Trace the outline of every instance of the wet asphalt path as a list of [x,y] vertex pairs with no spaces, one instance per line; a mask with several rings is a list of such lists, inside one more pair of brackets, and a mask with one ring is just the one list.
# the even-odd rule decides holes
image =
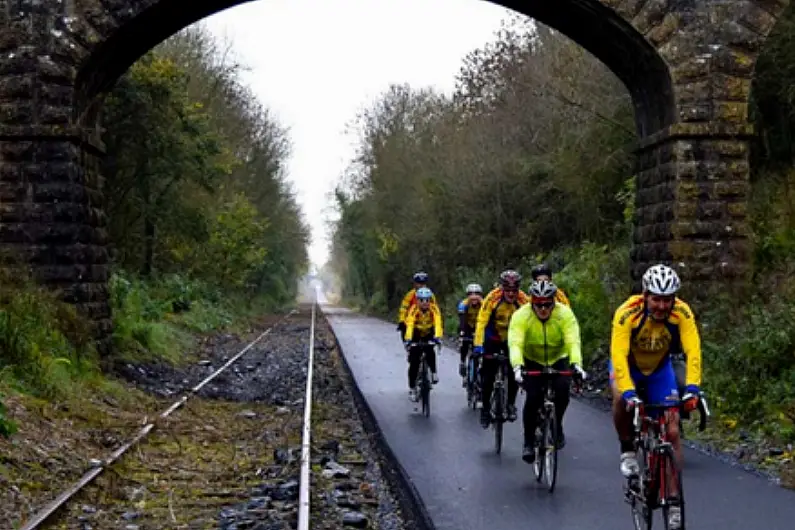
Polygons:
[[[457,373],[458,353],[444,347],[439,360],[440,381],[431,394],[431,416],[425,419],[408,400],[405,354],[393,324],[340,309],[323,306],[359,386],[372,409],[389,445],[412,479],[438,530],[504,530],[554,528],[558,530],[617,530],[633,528],[628,505],[623,501],[622,482],[618,467],[618,443],[608,414],[573,401],[564,420],[568,444],[560,455],[558,482],[553,495],[535,481],[531,467],[521,460],[521,421],[506,425],[502,455],[493,453],[493,431],[480,428],[477,412],[467,408],[465,396]],[[746,530],[750,529],[787,530],[795,529],[795,494],[710,457],[686,449],[685,480],[687,529]],[[662,528],[660,516],[656,515],[655,528]],[[516,403],[521,407],[522,394]]]

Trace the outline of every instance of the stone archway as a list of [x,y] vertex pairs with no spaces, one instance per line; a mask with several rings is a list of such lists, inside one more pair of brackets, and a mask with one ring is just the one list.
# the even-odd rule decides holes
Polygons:
[[[789,0],[525,0],[499,0],[499,4],[525,14],[566,34],[605,63],[627,86],[634,102],[639,137],[637,175],[637,215],[632,254],[634,277],[653,261],[676,263],[687,279],[733,281],[745,278],[749,257],[746,211],[749,167],[747,105],[753,67],[763,41]],[[107,286],[108,266],[107,240],[98,161],[103,149],[95,126],[101,95],[140,56],[171,34],[213,13],[251,0],[65,0],[57,3],[36,0],[0,0],[0,260],[22,259],[42,281],[64,289],[67,300],[79,305],[98,326],[99,335],[107,336],[110,326]]]

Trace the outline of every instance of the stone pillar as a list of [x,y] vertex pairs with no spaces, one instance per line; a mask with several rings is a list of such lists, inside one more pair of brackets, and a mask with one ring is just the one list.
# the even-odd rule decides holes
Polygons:
[[749,151],[748,140],[752,132],[750,125],[732,125],[724,123],[698,124],[679,123],[672,126],[642,141],[638,149],[638,162],[636,206],[636,226],[634,231],[632,255],[633,264],[632,277],[637,282],[648,266],[658,262],[674,265],[685,283],[683,296],[696,296],[709,288],[710,284],[741,285],[749,280],[751,255],[750,236],[746,209],[749,192]]
[[74,83],[80,48],[63,45],[58,41],[66,3],[44,2],[25,0],[9,4],[0,0],[0,148],[0,267],[15,269],[23,265],[34,278],[60,291],[66,301],[73,303],[94,323],[100,351],[108,351],[111,326],[107,282],[109,271],[105,222],[97,160],[102,148],[87,132],[74,125]]

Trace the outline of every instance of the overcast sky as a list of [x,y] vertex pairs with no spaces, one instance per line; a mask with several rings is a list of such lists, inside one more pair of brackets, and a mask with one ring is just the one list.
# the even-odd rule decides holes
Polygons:
[[327,194],[353,155],[352,138],[344,136],[345,126],[392,83],[409,83],[414,87],[431,86],[450,92],[462,59],[467,53],[491,40],[501,21],[511,13],[496,4],[479,0],[259,0],[216,14],[202,22],[217,36],[230,38],[239,59],[251,69],[243,76],[262,102],[272,109],[281,123],[289,128],[293,149],[288,170],[313,235],[310,256],[313,263],[322,264],[328,256],[328,243],[323,220]]

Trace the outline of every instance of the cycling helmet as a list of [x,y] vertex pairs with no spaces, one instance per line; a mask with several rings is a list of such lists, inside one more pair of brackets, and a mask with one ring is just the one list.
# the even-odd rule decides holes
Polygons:
[[427,283],[429,279],[429,277],[427,273],[420,271],[421,272],[416,272],[413,276],[413,281],[416,283]]
[[531,272],[531,276],[534,281],[540,276],[546,275],[552,280],[552,272],[550,267],[547,264],[543,263],[534,267]]
[[668,296],[676,293],[681,286],[680,280],[676,272],[668,266],[662,264],[658,264],[651,267],[645,272],[642,278],[642,283],[643,291],[656,295]]
[[418,300],[424,301],[428,301],[432,299],[433,294],[430,288],[424,287],[420,287],[416,292],[416,296]]
[[550,281],[545,281],[534,281],[531,285],[530,289],[530,293],[532,298],[547,298],[549,299],[554,298],[557,291],[556,285]]
[[521,280],[521,276],[518,272],[514,270],[509,269],[502,272],[500,276],[500,283],[503,288],[511,288],[518,289]]
[[472,283],[468,285],[467,284],[466,291],[467,295],[475,293],[478,294],[482,294],[483,292],[481,285],[476,283]]

